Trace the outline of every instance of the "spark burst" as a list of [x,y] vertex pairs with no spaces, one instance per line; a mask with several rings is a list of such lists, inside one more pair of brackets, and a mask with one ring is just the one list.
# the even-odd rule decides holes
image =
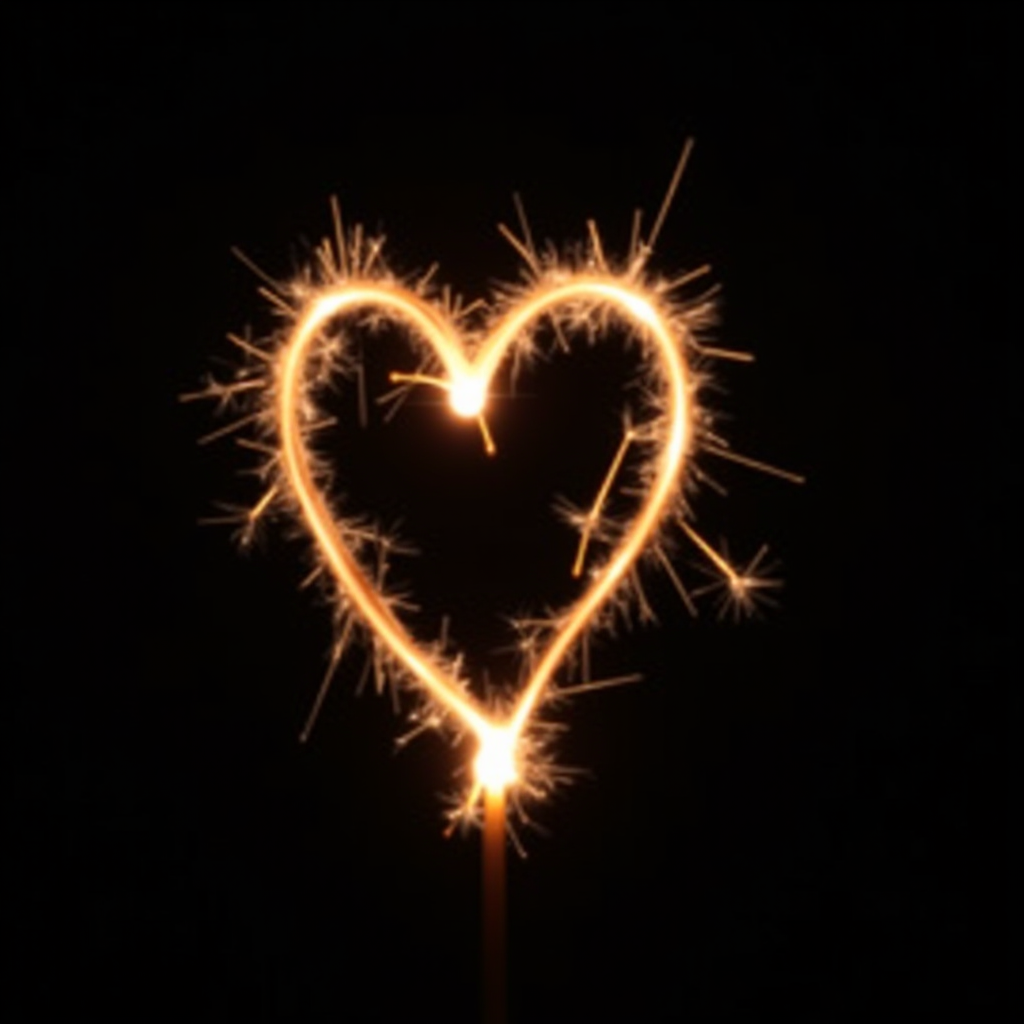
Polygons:
[[[300,523],[318,555],[313,575],[325,581],[333,595],[338,630],[328,669],[302,735],[307,736],[347,645],[362,633],[377,691],[409,692],[414,698],[400,746],[425,731],[440,731],[456,741],[469,733],[476,743],[473,778],[449,813],[451,824],[482,821],[481,798],[505,800],[525,819],[524,803],[545,797],[561,776],[549,749],[554,717],[544,713],[561,699],[634,679],[590,680],[587,641],[593,631],[608,628],[632,605],[651,615],[638,578],[641,562],[664,571],[692,614],[700,592],[715,588],[724,598],[721,608],[747,612],[778,583],[762,574],[765,548],[740,570],[696,531],[687,495],[691,485],[708,479],[694,461],[700,451],[797,481],[801,478],[734,452],[716,435],[698,397],[712,359],[750,360],[750,355],[706,346],[701,340],[715,319],[714,287],[693,298],[686,293],[710,268],[665,278],[649,270],[650,258],[691,149],[686,145],[652,230],[643,238],[638,210],[628,254],[620,264],[609,258],[595,222],[588,222],[586,243],[573,257],[537,249],[517,197],[520,232],[498,226],[522,260],[521,281],[469,306],[433,284],[436,266],[418,279],[401,279],[387,268],[383,238],[368,238],[359,225],[346,233],[337,202],[332,200],[334,236],[322,240],[305,272],[283,285],[240,256],[263,281],[260,291],[283,321],[277,333],[262,342],[231,333],[228,338],[244,357],[233,381],[215,382],[184,399],[204,397],[243,411],[237,419],[203,438],[207,441],[234,434],[240,445],[259,454],[265,490],[251,507],[227,510],[217,521],[236,522],[247,542],[260,521],[279,511]],[[316,404],[317,389],[337,376],[357,377],[361,421],[366,419],[366,398],[354,340],[383,323],[404,327],[419,363],[411,370],[392,373],[391,415],[413,388],[428,387],[445,392],[452,415],[475,424],[488,455],[498,453],[486,416],[491,384],[506,362],[516,371],[538,354],[540,326],[550,325],[559,348],[615,336],[636,347],[642,370],[642,398],[624,419],[622,439],[593,502],[583,510],[563,505],[559,514],[580,533],[571,575],[584,581],[579,597],[547,617],[517,622],[522,682],[517,694],[482,700],[473,693],[460,656],[449,655],[446,636],[428,645],[414,638],[402,620],[402,600],[385,586],[389,560],[399,549],[395,541],[363,521],[339,516],[325,494],[335,471],[313,452],[310,439],[332,422]],[[695,547],[717,578],[713,586],[689,591],[669,556],[681,537]],[[628,522],[609,515],[607,502],[629,459],[643,498]],[[571,686],[567,667],[578,657],[583,681]]]

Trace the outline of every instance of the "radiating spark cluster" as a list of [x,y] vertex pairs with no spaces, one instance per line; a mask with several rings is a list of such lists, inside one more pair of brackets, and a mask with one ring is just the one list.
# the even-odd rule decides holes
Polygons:
[[[686,300],[682,291],[707,271],[706,266],[673,279],[652,275],[647,264],[689,152],[686,148],[654,226],[644,239],[636,216],[630,251],[621,266],[608,259],[596,225],[589,221],[587,245],[574,259],[536,249],[520,208],[520,235],[500,226],[524,262],[522,281],[500,290],[490,302],[465,306],[432,286],[433,269],[418,280],[403,280],[390,273],[382,255],[383,239],[367,238],[360,227],[346,233],[335,201],[333,238],[323,239],[307,272],[283,286],[253,267],[266,283],[261,291],[283,318],[283,328],[264,342],[228,335],[245,359],[234,381],[213,383],[197,394],[230,406],[238,398],[250,403],[239,419],[204,440],[246,430],[239,443],[261,455],[266,488],[250,509],[226,509],[224,520],[240,523],[245,539],[273,509],[297,518],[315,544],[319,576],[328,582],[337,603],[338,638],[304,737],[355,628],[361,627],[371,650],[368,666],[380,691],[387,685],[417,694],[402,744],[427,729],[475,738],[474,778],[452,812],[452,821],[479,820],[481,792],[506,792],[521,814],[524,800],[546,796],[560,775],[549,752],[553,725],[541,712],[560,698],[626,680],[589,680],[587,635],[614,622],[617,612],[633,604],[650,614],[637,571],[643,559],[664,570],[691,612],[695,601],[671,561],[669,533],[675,527],[706,558],[735,609],[748,609],[776,583],[760,575],[765,549],[744,569],[738,569],[696,531],[686,497],[687,485],[705,478],[693,461],[700,450],[792,478],[796,477],[733,453],[713,432],[697,397],[710,359],[750,357],[704,346],[699,340],[714,318],[714,290]],[[326,467],[311,446],[316,433],[331,423],[314,400],[319,386],[342,373],[362,379],[351,339],[381,322],[403,327],[420,362],[412,372],[392,372],[394,409],[411,388],[426,386],[445,391],[453,415],[477,422],[487,453],[497,452],[487,420],[488,395],[504,366],[519,367],[536,353],[541,327],[552,326],[559,346],[617,338],[637,347],[643,372],[643,400],[624,423],[622,441],[590,507],[560,510],[580,534],[572,575],[584,581],[578,598],[548,617],[518,623],[523,682],[517,693],[489,703],[474,694],[459,657],[449,655],[446,637],[428,645],[412,635],[402,618],[402,601],[387,590],[385,579],[395,543],[364,522],[339,516],[327,498],[326,485],[344,466]],[[605,508],[628,458],[643,495],[629,522],[617,521]],[[583,682],[571,686],[567,666],[576,658],[583,663]]]

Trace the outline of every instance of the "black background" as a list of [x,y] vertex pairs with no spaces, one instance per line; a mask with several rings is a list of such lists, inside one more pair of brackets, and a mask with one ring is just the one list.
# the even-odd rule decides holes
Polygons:
[[[440,261],[440,279],[471,298],[518,274],[517,258],[494,229],[521,192],[537,236],[572,241],[594,216],[611,252],[624,250],[634,205],[654,213],[685,137],[698,145],[653,262],[666,273],[708,261],[725,289],[718,343],[757,351],[754,367],[724,366],[713,403],[736,448],[808,474],[801,488],[704,460],[730,491],[694,499],[701,529],[746,557],[767,540],[787,579],[779,609],[741,625],[688,617],[664,579],[647,578],[660,624],[623,634],[597,649],[596,672],[642,671],[644,683],[582,698],[567,711],[559,761],[585,772],[544,806],[509,872],[512,1021],[707,1021],[1012,1020],[1020,1006],[1019,499],[1020,23],[1011,6],[832,8],[824,15],[775,6],[562,8],[375,5],[372,11],[291,7],[18,15],[10,36],[9,140],[16,273],[7,346],[15,621],[8,695],[14,820],[8,920],[17,948],[7,1019],[326,1021],[468,1021],[478,1018],[478,837],[442,837],[441,806],[462,756],[429,737],[394,755],[399,724],[386,700],[355,696],[361,658],[346,660],[310,744],[296,742],[331,643],[329,613],[315,594],[298,592],[303,550],[275,527],[244,557],[224,530],[195,525],[220,500],[251,501],[259,493],[231,442],[197,449],[209,412],[177,401],[231,353],[226,331],[274,326],[252,275],[229,255],[236,244],[274,275],[288,277],[329,224],[328,196],[338,194],[349,219],[386,232],[393,265],[410,271]],[[532,376],[497,416],[498,461],[422,396],[352,458],[352,500],[426,549],[397,574],[416,588],[431,633],[445,611],[479,669],[505,638],[498,615],[562,598],[572,537],[548,515],[554,489],[585,504],[609,459],[605,396],[618,407],[614,360],[591,355]]]

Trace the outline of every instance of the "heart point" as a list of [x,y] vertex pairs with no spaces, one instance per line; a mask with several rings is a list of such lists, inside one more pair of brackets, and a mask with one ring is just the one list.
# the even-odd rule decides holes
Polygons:
[[480,732],[480,745],[474,763],[474,769],[477,782],[487,793],[500,793],[516,783],[519,778],[516,753],[518,738],[516,731],[508,727],[497,727],[489,726]]

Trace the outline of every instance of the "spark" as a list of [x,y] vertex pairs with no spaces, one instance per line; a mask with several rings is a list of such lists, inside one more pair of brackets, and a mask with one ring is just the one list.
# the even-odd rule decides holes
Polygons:
[[[727,601],[719,611],[723,614],[730,606],[737,612],[753,612],[759,593],[779,586],[779,581],[760,574],[759,569],[768,551],[767,546],[763,544],[753,559],[742,571],[737,571],[727,559],[716,551],[685,519],[679,518],[679,525],[683,531],[721,575],[731,601]],[[696,592],[701,593],[717,588],[713,585]]]
[[578,578],[582,572],[588,546],[593,532],[600,522],[601,513],[606,501],[613,482],[621,467],[627,452],[634,439],[634,432],[628,429],[625,433],[592,507],[583,520],[580,540],[572,571],[573,578]]
[[[204,435],[199,440],[199,444],[205,445],[245,428],[263,417],[263,412],[257,412],[243,417]],[[211,397],[219,397],[213,389],[211,389]]]
[[686,141],[660,208],[653,227],[645,243],[645,248],[649,251],[653,251],[657,239],[663,227],[693,150],[693,138]]
[[753,362],[755,357],[752,353],[736,350],[730,350],[716,347],[706,346],[701,346],[700,350],[701,354],[709,358],[721,359],[747,363]]
[[342,633],[332,647],[330,659],[328,665],[308,716],[299,736],[300,743],[306,743],[318,718],[338,666],[343,656],[349,640],[354,620],[349,618],[345,623]]
[[465,419],[475,419],[479,427],[487,455],[495,455],[497,449],[483,413],[486,400],[487,383],[469,374],[450,382],[433,376],[419,373],[406,373],[392,372],[389,376],[390,382],[404,385],[421,384],[436,387],[448,392],[451,409],[459,417]]
[[635,672],[605,679],[590,681],[572,686],[562,686],[557,689],[556,694],[559,697],[576,696],[581,694],[594,692],[601,690],[641,681],[643,677]]
[[701,449],[716,456],[726,459],[767,474],[772,475],[796,484],[802,484],[806,482],[806,477],[775,466],[766,462],[742,455],[731,450],[714,444],[704,443]]

